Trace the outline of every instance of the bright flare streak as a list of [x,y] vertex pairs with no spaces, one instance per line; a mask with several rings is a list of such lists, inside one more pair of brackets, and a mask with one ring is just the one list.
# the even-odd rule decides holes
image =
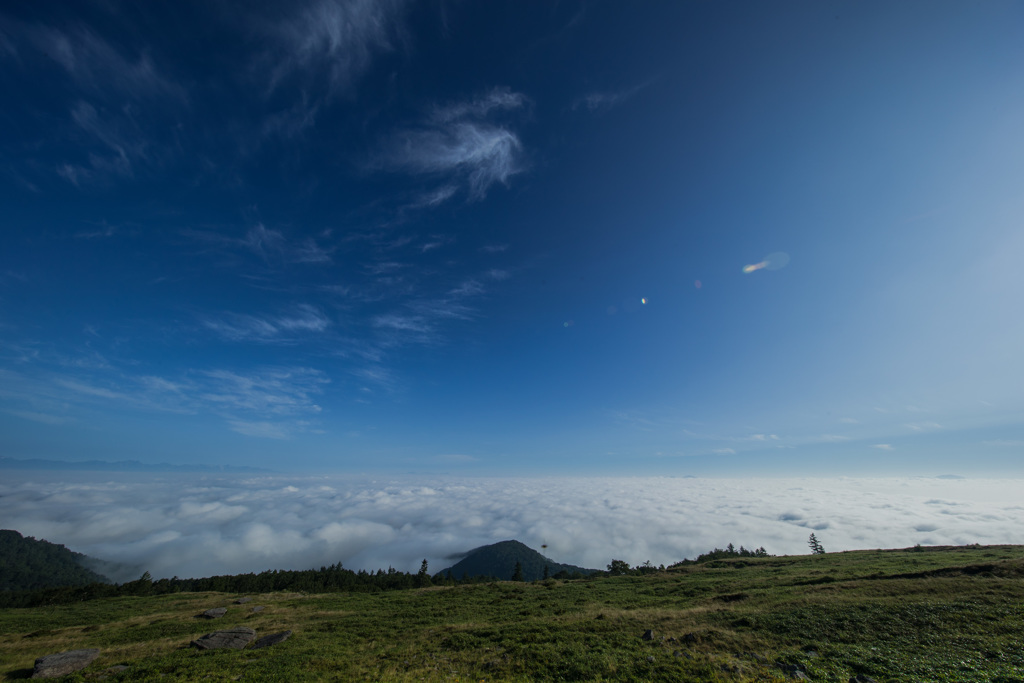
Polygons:
[[646,298],[642,298],[641,301],[642,304],[646,305],[647,301],[647,299]]
[[767,267],[769,261],[763,261],[756,264],[748,265],[742,269],[743,273],[750,273],[763,268]]

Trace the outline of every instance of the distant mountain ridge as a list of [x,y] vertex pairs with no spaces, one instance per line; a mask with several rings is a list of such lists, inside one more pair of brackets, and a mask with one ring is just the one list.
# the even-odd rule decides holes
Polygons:
[[523,581],[532,581],[544,578],[546,567],[548,577],[564,572],[568,575],[576,574],[587,575],[600,571],[556,562],[516,540],[508,540],[497,543],[479,547],[469,551],[454,565],[435,574],[435,578],[444,579],[450,571],[452,577],[460,580],[467,577],[485,576],[503,580],[512,580],[517,562],[520,563]]
[[84,565],[91,559],[84,555],[71,551],[64,546],[29,537],[23,537],[19,532],[12,530],[0,530],[0,590],[33,590],[53,587],[86,585],[94,583],[111,583],[108,578],[89,569]]
[[0,469],[34,470],[45,471],[101,471],[124,472],[246,472],[271,472],[271,470],[248,466],[191,464],[177,465],[166,463],[150,464],[132,460],[115,462],[94,460],[84,461],[65,461],[41,459],[20,459],[0,457]]

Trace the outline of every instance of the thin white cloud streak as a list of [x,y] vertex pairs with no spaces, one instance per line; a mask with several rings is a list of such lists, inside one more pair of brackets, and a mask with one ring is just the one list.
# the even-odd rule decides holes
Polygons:
[[464,122],[443,130],[431,130],[409,131],[396,140],[383,159],[385,166],[414,173],[434,174],[451,173],[463,176],[472,199],[482,199],[491,185],[497,182],[507,184],[509,178],[520,170],[519,156],[522,146],[517,136],[509,130],[476,122]]
[[411,332],[419,334],[427,334],[433,332],[433,326],[429,325],[423,317],[419,316],[402,315],[392,313],[376,316],[373,320],[373,325],[378,328],[383,328],[403,332]]
[[[70,116],[74,124],[102,146],[100,151],[89,151],[86,156],[88,164],[73,164],[65,161],[56,167],[57,174],[76,186],[91,182],[103,182],[116,177],[125,178],[135,178],[137,166],[144,166],[151,163],[148,144],[144,134],[135,122],[130,107],[123,107],[117,110],[100,112],[90,103],[80,100],[71,109]],[[89,233],[94,236],[110,236],[105,233]]]
[[237,242],[267,260],[273,252],[287,261],[294,263],[327,263],[331,262],[330,254],[316,243],[311,237],[297,243],[288,241],[280,231],[267,229],[261,222],[248,231],[245,237]]
[[250,436],[280,439],[309,431],[322,409],[316,400],[331,380],[321,371],[303,366],[280,366],[238,371],[219,369],[194,372],[174,379],[143,375],[134,376],[113,372],[73,375],[52,373],[33,375],[0,369],[0,410],[24,419],[51,424],[95,420],[98,412],[108,415],[112,409],[188,415],[204,413],[219,416],[232,431]]
[[358,77],[368,69],[376,56],[393,50],[401,31],[400,17],[406,3],[401,0],[321,0],[309,3],[291,19],[274,25],[273,32],[285,50],[274,56],[276,66],[270,72],[271,89],[278,87],[284,79],[297,74],[324,74],[331,94],[339,94],[349,89]]
[[113,478],[106,473],[69,483],[52,474],[13,472],[0,487],[0,513],[8,527],[104,559],[132,564],[160,576],[196,576],[287,568],[309,568],[340,561],[352,569],[393,566],[413,572],[425,556],[434,571],[449,565],[455,555],[483,544],[516,538],[535,548],[547,544],[546,554],[558,561],[602,569],[611,559],[666,564],[727,544],[764,547],[773,554],[806,554],[806,538],[813,531],[828,551],[944,544],[1024,543],[1024,509],[1019,502],[1020,480],[871,479],[747,479],[731,480],[652,478],[445,479],[425,477],[376,481],[346,477],[217,477]]
[[477,312],[467,301],[485,294],[486,290],[479,281],[471,278],[465,280],[442,296],[431,299],[419,299],[407,302],[400,311],[392,311],[374,316],[371,322],[373,327],[387,335],[383,341],[386,347],[396,346],[411,342],[427,344],[438,343],[443,338],[437,328],[441,322],[456,320],[470,320]]
[[[466,186],[471,200],[483,199],[490,187],[496,183],[507,184],[511,176],[522,170],[522,145],[517,135],[507,128],[484,120],[488,116],[497,111],[518,109],[524,106],[526,99],[523,95],[503,89],[496,89],[474,99],[436,108],[421,127],[397,133],[370,165],[373,169],[400,171],[415,174],[451,176]],[[423,196],[418,203],[423,206],[432,206],[442,203],[452,196],[450,181],[442,188]]]
[[185,230],[181,233],[187,237],[223,247],[251,252],[267,263],[276,260],[291,264],[325,264],[333,262],[330,251],[320,246],[315,239],[290,240],[280,231],[267,228],[261,223],[257,223],[246,232],[245,236],[236,238],[208,231],[192,230]]
[[150,135],[145,131],[146,113],[156,102],[163,109],[188,107],[189,101],[186,89],[164,75],[145,51],[126,50],[83,25],[60,29],[34,24],[10,22],[11,33],[18,37],[18,45],[11,44],[11,54],[17,56],[16,47],[27,57],[31,53],[40,53],[63,69],[72,85],[62,82],[59,88],[71,95],[70,118],[76,129],[68,131],[58,126],[53,130],[58,139],[65,133],[71,133],[69,142],[73,147],[79,143],[82,130],[103,147],[95,149],[77,148],[77,159],[60,161],[52,167],[56,174],[76,186],[108,182],[135,177],[141,163],[153,166],[176,152],[168,145],[155,147],[149,144]]
[[617,91],[598,91],[590,93],[578,99],[573,105],[573,109],[584,108],[592,112],[609,109],[618,105],[630,99],[640,91],[649,85],[650,81],[633,87]]
[[468,118],[484,118],[494,111],[519,109],[527,104],[527,98],[519,93],[512,92],[507,88],[495,88],[489,92],[467,101],[436,107],[433,111],[430,118],[439,123],[448,123],[462,120]]
[[291,433],[286,424],[263,421],[257,422],[233,420],[229,422],[232,430],[242,435],[263,438],[269,438],[282,440],[288,438]]
[[264,121],[262,131],[264,135],[277,135],[289,140],[299,136],[306,130],[315,126],[317,116],[321,105],[309,103],[307,94],[303,93],[302,100],[291,107],[267,116]]
[[71,111],[72,119],[76,125],[108,147],[111,153],[109,156],[89,154],[90,164],[93,171],[104,174],[116,174],[130,177],[134,176],[133,161],[146,160],[145,144],[129,141],[119,128],[116,122],[117,118],[102,120],[93,105],[80,100]]
[[14,43],[7,35],[3,25],[0,22],[0,51],[5,52],[12,58],[17,59],[18,57],[18,51]]
[[230,341],[272,343],[293,343],[307,333],[320,333],[326,331],[331,324],[329,319],[318,309],[311,305],[303,304],[295,307],[290,313],[273,317],[261,317],[249,315],[229,314],[220,319],[208,319],[203,322],[204,326],[223,338]]
[[226,370],[211,371],[204,373],[208,379],[208,390],[198,396],[206,404],[218,406],[229,411],[238,411],[251,414],[283,416],[301,414],[318,413],[322,410],[312,397],[322,392],[323,388],[329,381],[323,373],[312,368],[293,367],[265,369],[261,372],[252,372],[244,374]]
[[430,208],[438,206],[454,196],[458,189],[457,185],[447,184],[429,192],[421,194],[412,204],[412,208]]
[[160,74],[148,55],[142,53],[135,61],[125,58],[114,47],[85,27],[66,32],[49,28],[25,27],[25,31],[36,48],[62,67],[80,88],[98,93],[113,91],[119,94],[137,97],[170,96],[184,101],[187,97],[183,89]]

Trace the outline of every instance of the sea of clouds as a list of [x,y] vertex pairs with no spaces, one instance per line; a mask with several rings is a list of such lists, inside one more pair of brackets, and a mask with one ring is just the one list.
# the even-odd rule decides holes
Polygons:
[[914,478],[887,479],[487,478],[400,477],[394,478],[152,475],[96,473],[53,474],[7,471],[0,487],[0,527],[68,546],[79,553],[130,566],[120,581],[136,578],[144,568],[155,577],[192,577],[314,567],[341,562],[350,569],[396,568],[414,572],[425,557],[433,572],[450,565],[464,551],[501,540],[518,539],[556,561],[603,569],[612,559],[667,564],[731,543],[752,548],[763,546],[772,554],[807,554],[807,538],[813,531],[827,551],[921,545],[1024,543],[1024,506],[1020,502],[1021,480]]

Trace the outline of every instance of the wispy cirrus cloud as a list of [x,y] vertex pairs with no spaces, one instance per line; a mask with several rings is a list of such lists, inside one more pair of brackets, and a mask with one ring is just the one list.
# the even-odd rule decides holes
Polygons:
[[282,232],[266,228],[262,223],[258,223],[249,230],[239,243],[265,259],[272,254],[277,254],[294,263],[327,263],[331,261],[329,253],[321,247],[311,237],[298,242],[293,242],[286,239]]
[[291,17],[275,23],[269,32],[279,40],[279,48],[271,57],[276,65],[270,72],[270,89],[278,88],[286,78],[298,75],[303,82],[324,78],[330,95],[336,95],[346,91],[369,67],[377,55],[392,51],[401,39],[401,17],[406,4],[403,0],[316,0],[305,4]]
[[516,93],[507,88],[496,88],[490,91],[470,100],[434,107],[429,118],[439,124],[455,122],[472,118],[485,118],[493,111],[512,110],[524,107],[528,102],[527,98],[520,93]]
[[429,208],[439,206],[455,195],[458,190],[458,186],[451,184],[447,184],[419,195],[416,200],[412,202],[412,208]]
[[395,346],[410,342],[423,343],[438,343],[443,338],[438,327],[443,321],[468,320],[477,313],[470,300],[484,295],[486,290],[478,280],[470,278],[461,282],[441,296],[430,298],[418,298],[407,302],[398,309],[379,314],[373,317],[372,322],[373,327],[385,333],[386,337],[383,343],[387,346]]
[[234,237],[217,232],[202,230],[188,229],[181,231],[184,236],[214,245],[252,253],[267,263],[275,261],[291,264],[326,264],[332,262],[331,250],[322,246],[313,238],[291,239],[279,230],[268,228],[262,223],[257,223],[246,231],[243,237]]
[[72,184],[80,186],[134,177],[140,162],[153,162],[153,148],[160,150],[158,158],[172,154],[170,145],[149,145],[149,139],[163,135],[163,130],[152,129],[149,122],[157,102],[162,110],[188,108],[189,98],[186,89],[167,76],[154,62],[148,51],[125,46],[119,36],[105,37],[87,25],[72,25],[56,28],[51,26],[8,21],[11,49],[7,51],[28,74],[36,67],[39,57],[57,66],[67,77],[67,81],[58,80],[60,87],[50,89],[67,97],[71,127],[47,126],[51,134],[25,147],[26,157],[39,155],[52,143],[64,159],[56,162],[33,159],[28,168],[48,168]]
[[112,116],[102,116],[92,104],[79,100],[71,110],[71,117],[76,126],[101,145],[103,152],[91,151],[87,153],[88,164],[74,164],[67,162],[58,165],[57,173],[76,186],[89,181],[106,179],[111,176],[133,177],[135,173],[135,164],[149,162],[148,145],[143,134],[136,127],[130,116],[126,116],[123,111],[117,112]]
[[17,59],[18,55],[18,50],[13,40],[8,36],[4,26],[0,22],[0,53],[6,53],[7,56]]
[[453,196],[455,183],[465,187],[471,200],[481,200],[495,183],[507,184],[511,176],[523,170],[522,144],[518,136],[507,126],[487,120],[492,114],[524,108],[527,100],[523,95],[504,89],[496,89],[470,100],[435,107],[421,125],[396,132],[369,165],[372,169],[403,172],[415,175],[446,178],[446,182],[437,189],[423,195],[428,200],[419,202],[424,206],[436,206]]
[[650,84],[650,82],[646,82],[623,90],[599,91],[594,91],[577,99],[573,105],[573,109],[584,108],[592,112],[604,110],[617,106],[630,99]]
[[421,316],[413,315],[406,315],[394,313],[389,313],[376,316],[373,319],[373,325],[378,328],[382,328],[402,332],[411,332],[424,335],[433,331],[433,327]]
[[942,425],[933,421],[927,421],[929,422],[908,423],[904,425],[907,428],[917,432],[924,432],[942,429]]
[[262,131],[264,135],[275,134],[287,139],[291,139],[300,135],[306,130],[315,126],[317,116],[321,107],[320,103],[310,102],[307,94],[303,93],[302,99],[292,106],[269,115],[264,119]]
[[202,373],[205,381],[199,397],[204,403],[222,408],[229,414],[239,414],[285,416],[320,413],[322,409],[314,399],[330,381],[320,370],[304,367],[277,367],[242,373],[229,370],[213,370]]
[[95,95],[106,95],[111,93],[138,98],[165,97],[169,96],[182,101],[188,101],[185,90],[162,74],[153,63],[149,55],[142,53],[133,58],[126,56],[109,42],[87,27],[79,27],[68,30],[63,30],[47,27],[28,26],[23,29],[34,47],[62,67],[78,87]]
[[203,325],[223,338],[230,341],[240,341],[287,344],[296,342],[306,334],[323,332],[331,325],[330,321],[317,307],[307,304],[302,304],[285,314],[274,316],[259,316],[239,314],[226,314],[220,318],[203,320]]
[[191,371],[172,378],[129,373],[115,369],[86,368],[34,373],[0,369],[0,411],[31,421],[53,424],[93,420],[98,413],[107,414],[114,410],[148,413],[175,413],[180,415],[211,414],[222,418],[230,429],[242,434],[280,439],[309,431],[315,427],[313,421],[322,410],[316,399],[331,381],[321,370],[302,366],[260,367],[243,371],[224,369]]
[[289,438],[293,434],[294,430],[290,428],[289,424],[280,422],[258,421],[229,420],[228,423],[231,429],[237,433],[248,436],[283,440]]

